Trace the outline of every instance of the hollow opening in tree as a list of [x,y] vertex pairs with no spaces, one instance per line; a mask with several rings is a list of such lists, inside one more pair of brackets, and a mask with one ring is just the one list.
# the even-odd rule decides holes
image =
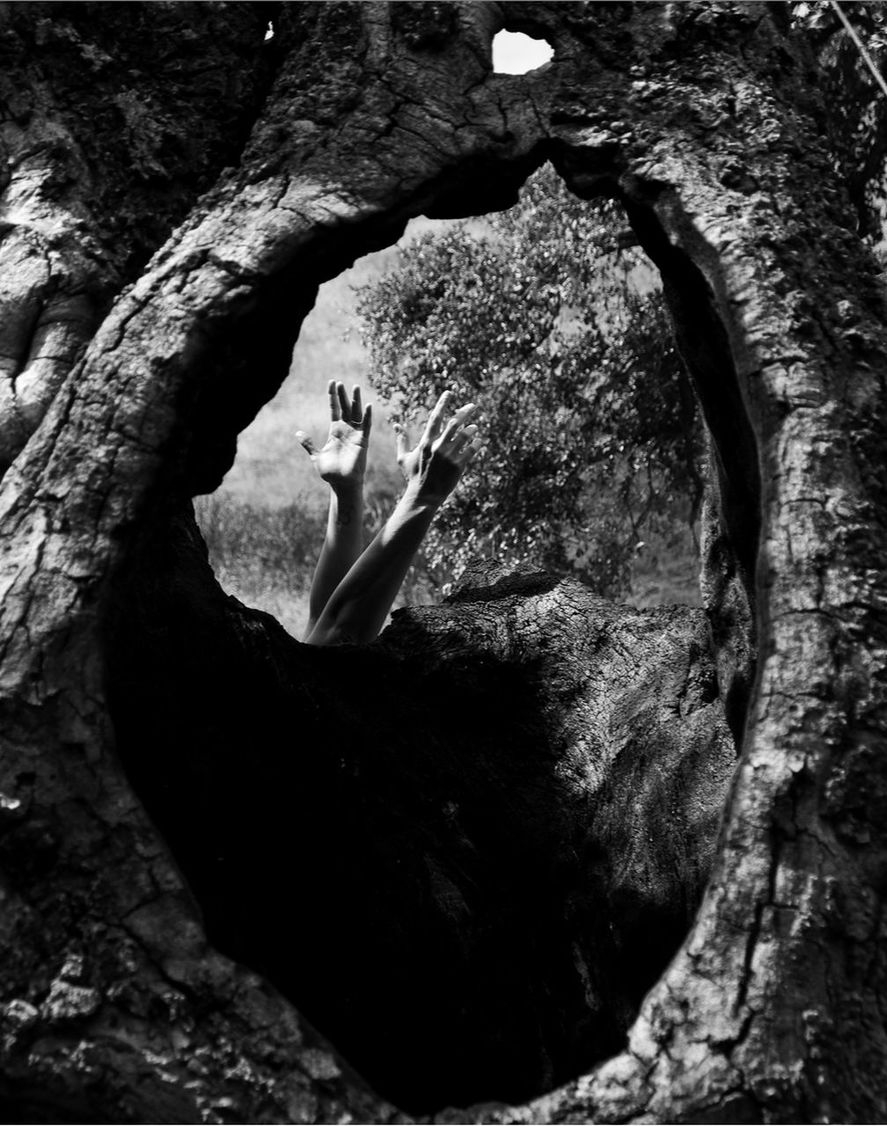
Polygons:
[[238,439],[238,457],[224,484],[211,498],[198,498],[197,513],[221,585],[251,605],[270,611],[298,638],[304,634],[311,577],[325,532],[327,492],[293,437],[298,426],[322,446],[328,422],[327,380],[363,384],[364,401],[376,400],[365,491],[365,542],[381,528],[401,488],[391,423],[406,423],[417,436],[430,405],[449,387],[460,401],[475,401],[485,449],[435,522],[396,605],[428,603],[448,593],[472,560],[491,559],[505,569],[519,567],[579,578],[607,597],[625,598],[640,607],[672,603],[698,605],[698,520],[703,488],[701,430],[693,393],[676,352],[657,274],[639,249],[617,204],[580,201],[547,165],[530,179],[514,209],[467,221],[413,220],[397,246],[361,258],[354,268],[325,284],[304,323],[285,385]]
[[[205,913],[209,936],[222,950],[270,977],[385,1096],[418,1112],[491,1098],[521,1101],[573,1076],[620,1048],[634,1012],[686,934],[705,881],[734,751],[718,702],[718,686],[701,609],[619,607],[556,575],[470,583],[453,605],[402,614],[378,646],[317,650],[298,644],[267,617],[229,601],[215,585],[200,541],[186,517],[175,517],[169,533],[146,546],[133,576],[113,667],[116,727],[133,782],[174,851]],[[562,339],[519,316],[512,348],[529,362],[528,388],[540,370],[561,366],[562,393],[577,395],[574,378],[605,334],[582,325],[584,348],[568,365]],[[199,412],[205,429],[191,450],[230,464],[230,439],[251,411],[219,393]],[[700,292],[694,271],[657,245],[654,220],[640,210],[635,225],[672,275],[672,307]],[[281,286],[263,295],[250,314],[271,328],[268,347],[281,359],[279,324],[288,300]],[[543,279],[526,277],[522,283],[557,320],[563,311]],[[700,328],[700,356],[712,330]]]

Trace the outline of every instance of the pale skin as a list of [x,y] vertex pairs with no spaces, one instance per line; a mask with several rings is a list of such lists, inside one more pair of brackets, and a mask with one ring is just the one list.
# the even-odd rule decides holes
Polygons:
[[312,584],[306,640],[309,644],[366,643],[377,637],[418,549],[439,508],[455,488],[463,472],[481,446],[472,418],[476,409],[472,403],[464,405],[450,414],[453,393],[446,391],[439,398],[415,447],[411,449],[405,429],[397,425],[397,458],[407,487],[384,526],[364,552],[359,551],[363,508],[363,482],[372,408],[363,409],[358,387],[349,399],[342,384],[329,384],[331,414],[330,437],[319,451],[302,431],[297,435],[322,477],[332,487],[326,537]]
[[364,503],[363,492],[368,444],[372,421],[372,406],[362,407],[360,388],[355,385],[350,400],[343,384],[330,381],[328,388],[331,419],[328,440],[318,451],[309,435],[297,430],[296,436],[311,458],[319,475],[330,487],[330,504],[325,538],[314,574],[309,600],[309,619],[306,636],[310,634],[333,592],[361,553]]

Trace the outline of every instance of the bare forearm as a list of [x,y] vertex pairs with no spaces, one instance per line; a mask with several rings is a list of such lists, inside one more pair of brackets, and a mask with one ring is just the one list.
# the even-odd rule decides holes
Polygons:
[[331,490],[329,511],[325,539],[313,578],[309,601],[309,632],[320,617],[330,597],[361,553],[363,516],[363,484],[346,489]]
[[409,488],[398,503],[386,524],[358,559],[328,600],[314,628],[307,638],[309,643],[323,645],[345,641],[364,643],[373,640],[378,634],[439,506],[439,502],[431,503],[423,501]]

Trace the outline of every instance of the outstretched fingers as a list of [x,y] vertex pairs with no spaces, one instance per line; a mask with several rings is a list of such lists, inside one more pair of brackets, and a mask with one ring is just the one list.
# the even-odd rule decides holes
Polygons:
[[370,405],[364,408],[362,401],[362,394],[359,386],[354,385],[350,398],[343,383],[332,380],[328,382],[328,388],[331,422],[342,421],[352,428],[359,428],[368,431],[371,424],[372,417]]
[[441,444],[448,459],[459,465],[463,464],[461,458],[463,454],[477,437],[477,428],[474,424],[457,431],[446,444],[442,437]]
[[441,441],[448,440],[449,444],[449,451],[456,452],[471,441],[477,435],[477,426],[472,424],[450,434],[447,439],[446,432]]
[[331,380],[328,384],[328,390],[331,420],[334,422],[339,420],[341,416],[337,385],[335,381]]
[[372,404],[368,404],[363,410],[362,415],[358,416],[357,425],[362,429],[364,436],[368,438],[372,424]]
[[453,392],[449,390],[445,390],[440,396],[428,419],[423,437],[423,439],[432,440],[441,432],[443,416],[449,401],[452,397]]
[[457,435],[463,432],[461,429],[466,422],[476,412],[476,405],[469,403],[458,409],[449,421],[443,431],[440,437],[441,444],[452,442]]
[[465,442],[456,450],[450,454],[453,461],[463,470],[474,456],[482,450],[483,446],[483,441],[479,436],[475,435]]
[[352,411],[351,404],[343,383],[339,382],[337,385],[337,393],[342,420],[350,424],[352,421]]

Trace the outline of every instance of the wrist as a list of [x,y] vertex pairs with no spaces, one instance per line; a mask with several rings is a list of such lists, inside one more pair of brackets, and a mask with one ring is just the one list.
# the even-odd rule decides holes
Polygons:
[[363,517],[363,503],[362,490],[351,490],[342,491],[334,490],[330,505],[330,518],[337,527],[344,528],[361,525]]
[[346,478],[328,482],[332,491],[340,501],[352,501],[362,499],[364,486],[364,480],[362,475],[359,477]]
[[436,511],[446,498],[431,494],[424,490],[420,484],[410,481],[407,485],[401,499],[403,505],[411,509]]

